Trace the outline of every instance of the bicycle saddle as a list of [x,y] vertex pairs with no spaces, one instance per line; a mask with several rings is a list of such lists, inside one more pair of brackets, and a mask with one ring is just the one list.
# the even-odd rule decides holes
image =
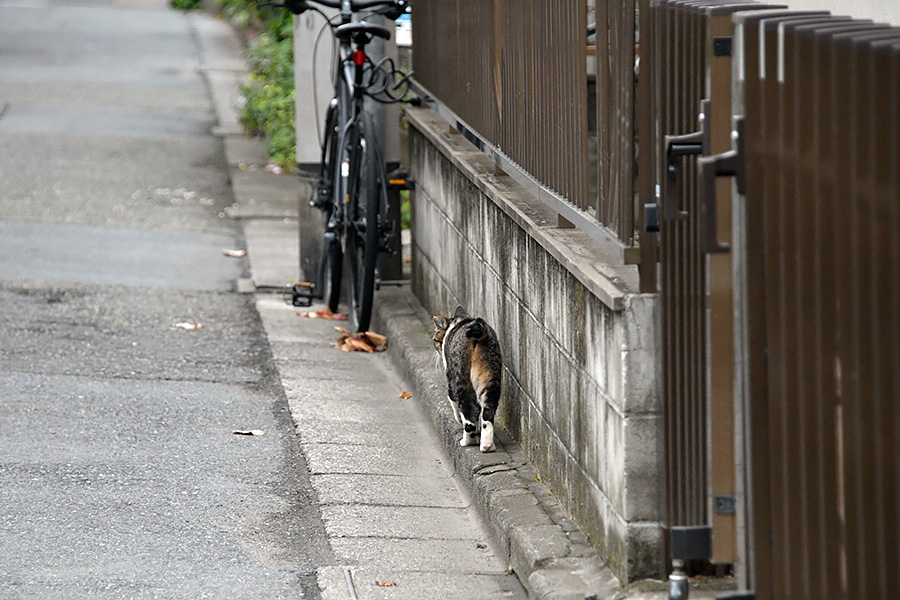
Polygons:
[[364,22],[354,22],[341,25],[334,30],[337,37],[344,41],[352,39],[358,42],[360,34],[367,38],[365,42],[370,41],[373,36],[381,37],[386,40],[390,38],[391,35],[389,30],[383,26],[372,23]]

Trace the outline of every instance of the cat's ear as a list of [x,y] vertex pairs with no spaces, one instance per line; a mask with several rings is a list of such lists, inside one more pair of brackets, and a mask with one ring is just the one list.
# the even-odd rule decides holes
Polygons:
[[465,310],[462,306],[458,306],[454,314],[454,318],[464,317],[468,316]]
[[447,329],[447,319],[443,316],[439,315],[435,315],[431,318],[433,318],[433,322],[435,326],[438,330]]

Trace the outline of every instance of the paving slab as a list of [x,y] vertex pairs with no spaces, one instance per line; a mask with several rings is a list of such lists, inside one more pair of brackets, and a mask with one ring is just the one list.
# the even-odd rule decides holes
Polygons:
[[304,188],[298,178],[269,172],[252,166],[243,170],[237,169],[231,170],[231,181],[235,196],[239,201],[225,211],[233,218],[245,219],[260,218],[297,218],[301,192]]
[[[515,575],[475,575],[466,578],[465,585],[461,586],[457,574],[438,572],[393,570],[389,571],[367,567],[354,567],[350,569],[354,590],[360,600],[424,600],[434,598],[445,600],[499,599],[520,598],[524,592]],[[320,571],[319,578],[323,600],[345,600],[351,597],[344,568],[332,567]]]
[[[254,256],[250,270],[252,280],[257,287],[284,287],[292,284],[298,279],[299,267],[298,257],[299,249],[297,219],[286,217],[282,219],[257,219],[248,221],[244,227],[245,238],[247,242],[247,251]],[[286,269],[285,265],[295,265],[293,269]]]
[[366,566],[382,570],[389,579],[391,572],[414,571],[457,573],[461,581],[471,576],[486,575],[503,576],[507,571],[505,561],[492,552],[488,538],[463,540],[443,540],[384,538],[350,538],[330,538],[331,544],[339,560],[347,564]]
[[257,137],[251,137],[243,131],[236,134],[222,136],[227,163],[231,167],[239,169],[243,166],[245,168],[252,165],[265,167],[269,160],[265,147],[264,139]]
[[[303,379],[295,380],[283,379],[293,413],[295,423],[304,435],[311,430],[315,432],[306,436],[307,441],[315,443],[353,443],[396,448],[415,445],[404,439],[414,431],[423,429],[406,425],[393,414],[373,405],[371,401],[361,399],[372,393],[371,387],[361,383],[335,383],[331,380]],[[393,393],[382,396],[385,403],[401,402]],[[374,426],[370,429],[361,429],[365,426]]]
[[295,424],[302,433],[304,439],[310,443],[322,443],[376,446],[388,448],[403,448],[414,450],[421,447],[423,440],[431,437],[431,431],[422,423],[398,423],[390,418],[366,419],[372,412],[351,413],[355,419],[328,420],[331,418],[317,419],[314,427],[304,427],[305,421],[299,418],[296,405],[291,405]]
[[397,474],[414,475],[442,469],[442,459],[431,456],[423,457],[420,453],[413,451],[404,452],[394,448],[386,448],[342,445],[338,444],[308,444],[305,448],[309,463],[310,473],[321,473],[374,474],[385,475]]
[[[327,504],[322,507],[322,514],[325,521],[327,535],[335,537],[421,539],[443,540],[470,539],[479,539],[483,537],[479,528],[469,521],[470,515],[466,508],[442,507],[402,506],[391,504],[379,505],[365,503],[343,504]],[[411,484],[418,483],[410,480]]]
[[399,507],[466,508],[466,503],[461,497],[455,484],[446,477],[427,477],[394,475],[322,474],[312,476],[312,481],[322,505],[333,504],[368,504]]

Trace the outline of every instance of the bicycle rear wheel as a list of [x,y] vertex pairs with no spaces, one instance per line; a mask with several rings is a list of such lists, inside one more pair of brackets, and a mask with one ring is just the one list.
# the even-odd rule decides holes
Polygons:
[[350,167],[349,223],[346,240],[346,253],[350,278],[350,328],[363,332],[369,328],[376,282],[380,235],[386,221],[384,210],[386,203],[386,180],[383,163],[374,133],[371,118],[364,112],[355,125]]

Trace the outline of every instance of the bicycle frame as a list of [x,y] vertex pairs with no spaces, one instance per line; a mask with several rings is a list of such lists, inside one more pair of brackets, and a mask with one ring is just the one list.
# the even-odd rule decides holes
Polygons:
[[[337,109],[344,121],[341,127],[336,164],[341,165],[340,175],[333,180],[332,213],[327,225],[329,232],[339,231],[343,226],[343,209],[349,190],[348,180],[349,174],[349,150],[347,146],[347,137],[350,129],[363,109],[363,82],[365,53],[362,48],[353,48],[354,42],[350,37],[339,40],[338,58],[333,77],[335,92],[329,108],[330,113]],[[342,0],[340,19],[342,25],[353,22],[353,12],[350,0]],[[362,59],[355,59],[357,51],[361,53]],[[323,150],[323,168],[327,161]]]

